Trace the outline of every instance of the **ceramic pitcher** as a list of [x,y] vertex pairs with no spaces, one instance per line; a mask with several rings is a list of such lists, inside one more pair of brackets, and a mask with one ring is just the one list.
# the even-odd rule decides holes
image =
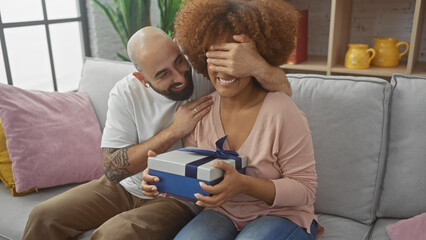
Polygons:
[[[373,58],[372,65],[376,66],[387,67],[395,67],[399,65],[399,61],[401,57],[407,53],[409,49],[409,43],[404,41],[398,42],[397,38],[374,38],[375,43],[373,48],[374,48],[376,52],[376,56]],[[400,49],[400,45],[406,45],[405,49],[401,54]]]
[[348,44],[349,49],[348,50],[345,57],[345,66],[346,68],[355,69],[364,69],[369,68],[371,60],[375,57],[376,51],[372,48],[368,48],[368,44]]

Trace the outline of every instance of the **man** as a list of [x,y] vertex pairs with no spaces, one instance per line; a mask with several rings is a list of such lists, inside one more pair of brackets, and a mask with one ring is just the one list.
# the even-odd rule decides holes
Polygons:
[[[128,53],[137,71],[118,82],[111,91],[108,106],[107,120],[102,139],[104,176],[98,179],[70,190],[38,205],[31,212],[25,231],[23,239],[62,239],[73,238],[90,229],[96,228],[91,239],[171,239],[188,222],[194,217],[198,210],[193,204],[171,198],[156,197],[152,199],[143,195],[140,188],[141,180],[141,171],[147,167],[147,153],[150,148],[158,153],[181,147],[180,139],[190,133],[194,128],[196,123],[209,111],[209,107],[212,103],[210,97],[203,97],[213,90],[209,81],[192,72],[189,64],[175,43],[162,31],[153,27],[145,27],[134,34],[128,44]],[[265,88],[271,90],[284,90],[291,95],[291,91],[282,69],[272,67],[261,58],[252,43],[243,36],[237,36],[241,44],[214,46],[207,56],[219,70],[233,72],[235,64],[245,64],[238,61],[238,56],[249,53],[257,67],[246,64],[244,70],[232,75],[255,75]]]

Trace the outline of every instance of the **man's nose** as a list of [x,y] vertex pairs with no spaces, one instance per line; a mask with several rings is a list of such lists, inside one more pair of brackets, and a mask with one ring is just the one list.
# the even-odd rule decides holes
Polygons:
[[185,75],[186,71],[179,71],[178,69],[174,69],[174,73],[175,77],[173,79],[174,82],[177,83],[185,83],[186,79],[185,81]]

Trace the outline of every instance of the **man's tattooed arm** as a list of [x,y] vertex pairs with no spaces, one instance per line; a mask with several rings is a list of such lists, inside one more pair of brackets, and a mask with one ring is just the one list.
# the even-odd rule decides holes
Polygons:
[[118,183],[125,178],[132,175],[128,168],[130,166],[128,152],[129,147],[119,149],[115,148],[102,148],[103,154],[103,167],[105,176],[113,183]]

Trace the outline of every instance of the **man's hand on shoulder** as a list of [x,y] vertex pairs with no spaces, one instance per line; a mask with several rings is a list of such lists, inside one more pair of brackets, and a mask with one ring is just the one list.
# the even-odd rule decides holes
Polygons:
[[168,128],[168,129],[174,138],[180,139],[186,136],[191,133],[194,129],[199,120],[201,120],[210,110],[210,108],[213,103],[211,96],[207,96],[197,99],[193,100],[189,102],[184,105],[180,106],[174,115],[172,124]]

